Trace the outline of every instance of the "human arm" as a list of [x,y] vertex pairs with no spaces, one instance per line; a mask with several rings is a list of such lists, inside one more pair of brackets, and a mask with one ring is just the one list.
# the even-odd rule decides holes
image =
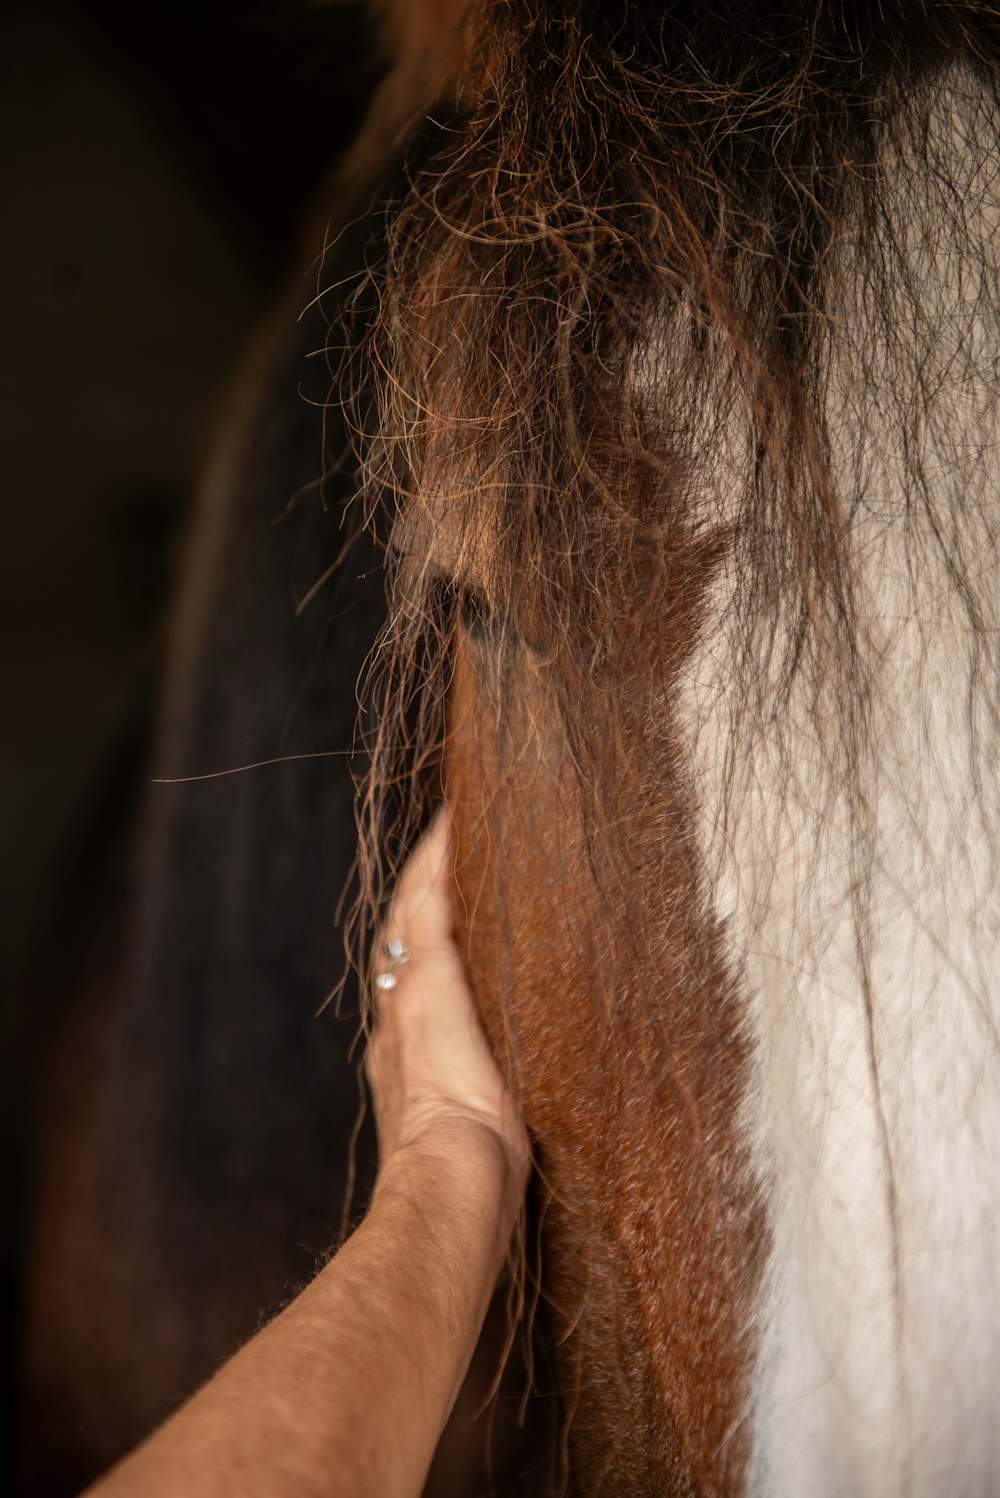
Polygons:
[[452,934],[445,831],[440,819],[404,871],[387,932],[405,937],[411,956],[397,971],[397,985],[380,996],[380,1020],[368,1061],[380,1141],[380,1171],[370,1211],[354,1235],[294,1302],[228,1362],[197,1395],[92,1490],[94,1498],[154,1498],[177,1493],[203,1498],[236,1492],[257,1498],[294,1494],[419,1495],[436,1443],[467,1369],[520,1203],[527,1171],[527,1144],[481,1033]]

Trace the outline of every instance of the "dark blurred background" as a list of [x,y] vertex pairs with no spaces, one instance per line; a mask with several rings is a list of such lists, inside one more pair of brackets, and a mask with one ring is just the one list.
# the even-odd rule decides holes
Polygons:
[[47,1049],[54,1045],[70,994],[80,930],[117,906],[100,898],[130,854],[155,710],[167,613],[195,483],[242,354],[267,307],[295,274],[301,279],[303,306],[311,295],[298,244],[299,225],[354,131],[380,70],[377,46],[363,5],[260,0],[88,0],[9,0],[0,23],[0,274],[3,491],[0,547],[4,726],[0,741],[0,937],[8,1136],[3,1253],[3,1311],[8,1319],[15,1305],[20,1219],[30,1211],[30,1173]]
[[174,563],[194,484],[234,369],[267,303],[287,275],[303,210],[353,131],[376,74],[376,52],[362,7],[216,0],[64,3],[13,0],[0,23],[0,294],[4,497],[0,549],[4,699],[0,929],[7,978],[19,978],[32,956],[67,848],[110,747],[147,707]]

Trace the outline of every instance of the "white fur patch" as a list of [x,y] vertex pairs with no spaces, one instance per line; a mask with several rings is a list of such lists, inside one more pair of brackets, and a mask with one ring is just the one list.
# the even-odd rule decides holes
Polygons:
[[[1000,651],[1000,429],[995,381],[988,390],[968,372],[995,366],[994,324],[979,314],[977,275],[962,262],[964,240],[924,234],[933,210],[912,197],[901,233],[913,278],[924,283],[935,345],[922,336],[909,371],[888,354],[862,377],[845,354],[831,372],[830,415],[845,467],[864,481],[852,535],[872,689],[861,819],[870,841],[858,844],[833,691],[810,696],[817,674],[803,670],[786,707],[739,721],[729,694],[737,641],[730,614],[736,574],[724,573],[682,697],[698,778],[709,884],[749,994],[758,1070],[750,1127],[767,1197],[773,1244],[763,1295],[753,1393],[750,1491],[764,1498],[883,1498],[901,1493],[929,1498],[987,1498],[1000,1492],[1000,807],[996,708]],[[903,461],[901,410],[885,398],[918,369],[935,394],[919,440],[931,518],[915,503],[912,462]],[[960,186],[966,224],[988,244],[999,216],[992,155]],[[961,172],[972,107],[956,85],[942,93],[937,142]],[[864,330],[869,308],[845,269],[844,327]],[[950,546],[969,587],[964,601],[943,554]],[[860,412],[869,431],[862,452],[855,449]]]

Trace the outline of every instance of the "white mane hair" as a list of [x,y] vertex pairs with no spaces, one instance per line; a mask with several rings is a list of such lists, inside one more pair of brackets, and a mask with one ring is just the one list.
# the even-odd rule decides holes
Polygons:
[[[851,511],[849,542],[862,661],[863,737],[847,745],[836,687],[818,657],[795,674],[789,696],[767,665],[790,648],[789,638],[758,640],[760,696],[752,713],[736,708],[731,689],[745,645],[734,604],[738,566],[723,570],[685,682],[683,714],[702,798],[699,818],[709,887],[751,999],[757,1076],[747,1113],[773,1237],[760,1314],[749,1491],[769,1497],[902,1494],[988,1498],[1000,1484],[1000,960],[998,665],[1000,661],[1000,167],[995,106],[971,71],[951,69],[928,88],[926,135],[887,141],[880,244],[862,244],[847,221],[830,252],[825,411],[838,494]],[[731,521],[732,491],[706,486],[706,520]],[[881,285],[873,294],[872,253],[878,256]]]

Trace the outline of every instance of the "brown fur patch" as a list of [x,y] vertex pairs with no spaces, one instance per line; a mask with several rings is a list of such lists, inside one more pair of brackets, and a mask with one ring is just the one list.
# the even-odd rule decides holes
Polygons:
[[[467,640],[458,646],[447,746],[447,786],[457,825],[457,880],[468,961],[487,1024],[538,1142],[538,1163],[548,1203],[544,1211],[543,1294],[557,1330],[575,1490],[627,1494],[737,1492],[748,1452],[745,1427],[755,1294],[762,1260],[763,1231],[740,1129],[749,1071],[741,995],[721,956],[691,838],[692,793],[671,732],[663,733],[650,699],[669,684],[691,642],[712,553],[702,546],[679,563],[659,636],[634,650],[624,691],[601,731],[615,733],[622,774],[595,847],[556,709],[537,670],[526,664],[512,733],[523,751],[516,766],[500,760],[483,665]],[[636,621],[626,615],[621,633],[627,638]]]

